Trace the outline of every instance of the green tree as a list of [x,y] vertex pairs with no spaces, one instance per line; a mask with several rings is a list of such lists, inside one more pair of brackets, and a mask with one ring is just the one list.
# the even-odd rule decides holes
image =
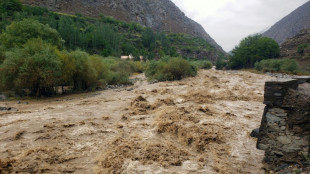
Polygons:
[[37,96],[47,94],[51,94],[53,91],[53,87],[56,86],[61,75],[61,63],[56,54],[56,48],[50,44],[45,42],[39,38],[31,39],[27,42],[20,48],[16,48],[7,53],[7,57],[3,63],[0,67],[0,71],[1,81],[3,83],[3,87],[8,90],[13,89],[18,90],[25,89],[29,89]]
[[[98,78],[96,70],[91,66],[91,62],[88,54],[82,51],[78,50],[72,52],[68,54],[70,62],[68,61],[65,63],[70,64],[66,67],[70,66],[74,66],[73,67],[70,72],[72,77],[71,77],[74,89],[77,90],[86,90],[92,88],[95,84]],[[74,65],[69,65],[72,64]]]
[[20,1],[18,0],[1,0],[0,3],[0,15],[4,13],[6,13],[11,16],[12,15],[17,11],[21,11],[22,9],[22,5]]
[[120,51],[120,45],[121,38],[119,34],[113,30],[113,28],[109,25],[104,24],[100,23],[97,23],[95,27],[95,29],[92,34],[92,44],[94,48],[101,50],[101,55],[106,56],[113,55],[118,56]]
[[143,31],[142,36],[142,42],[144,46],[145,47],[149,49],[150,50],[152,50],[155,45],[155,34],[152,29],[148,28],[147,28]]
[[81,46],[81,39],[82,35],[80,34],[84,33],[81,31],[82,27],[80,25],[79,27],[79,22],[75,22],[72,17],[65,16],[61,16],[59,20],[58,31],[61,36],[66,42],[66,47],[70,49],[75,49],[79,46]]
[[16,47],[20,47],[24,44],[30,39],[35,38],[40,38],[45,41],[60,48],[62,48],[63,41],[60,36],[58,32],[54,29],[50,28],[48,25],[44,25],[35,20],[31,19],[25,19],[25,20],[18,22],[14,22],[6,28],[6,29],[0,36],[0,41],[2,45],[9,49],[12,48]]
[[228,68],[234,69],[245,68],[252,68],[256,62],[258,62],[264,59],[269,59],[278,57],[280,51],[278,43],[270,38],[265,37],[261,37],[263,36],[259,34],[253,36],[249,36],[241,41],[239,45],[234,48],[232,52],[233,55],[229,58],[228,63]]

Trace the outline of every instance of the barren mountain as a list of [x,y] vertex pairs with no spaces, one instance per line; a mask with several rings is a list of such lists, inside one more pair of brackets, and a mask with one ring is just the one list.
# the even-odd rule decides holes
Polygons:
[[136,22],[140,24],[145,26],[150,27],[157,31],[162,31],[178,33],[180,32],[204,38],[211,44],[215,46],[220,51],[224,52],[220,46],[208,35],[201,25],[187,17],[185,15],[174,3],[169,0],[132,0],[128,1],[124,0],[22,0],[23,4],[30,5],[39,6],[48,8],[49,10],[67,13],[71,14],[80,13],[84,15],[90,16],[97,17],[101,15],[110,16],[114,17],[116,19],[128,22]]
[[309,1],[288,15],[278,22],[268,30],[267,31],[262,34],[275,40],[280,44],[284,42],[287,39],[293,37],[298,34],[301,30],[310,28],[310,1]]

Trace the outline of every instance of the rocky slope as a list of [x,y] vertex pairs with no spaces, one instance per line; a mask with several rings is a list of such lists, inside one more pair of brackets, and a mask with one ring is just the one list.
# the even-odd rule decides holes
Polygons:
[[309,29],[301,31],[297,36],[287,39],[281,46],[281,57],[286,58],[293,58],[297,60],[300,65],[302,69],[309,71],[310,71],[310,29]]
[[111,16],[116,19],[128,22],[136,22],[140,24],[145,26],[150,27],[158,31],[162,31],[178,33],[180,32],[204,38],[211,44],[215,46],[220,51],[224,52],[220,46],[208,35],[201,25],[187,17],[185,15],[174,3],[169,0],[133,0],[129,1],[123,0],[22,0],[23,3],[27,5],[32,5],[44,7],[48,8],[49,10],[63,12],[72,14],[79,13],[89,16],[97,17],[102,14],[106,16]]
[[284,42],[287,39],[293,37],[298,34],[301,30],[305,29],[310,28],[310,1],[309,1],[303,5],[284,18],[278,22],[268,30],[267,31],[263,33],[263,35],[274,39],[275,40],[280,44]]

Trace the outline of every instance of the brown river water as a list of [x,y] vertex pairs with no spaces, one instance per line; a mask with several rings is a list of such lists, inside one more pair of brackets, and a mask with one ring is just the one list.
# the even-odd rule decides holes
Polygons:
[[251,130],[259,127],[264,107],[263,101],[264,83],[272,77],[240,71],[233,71],[201,70],[196,77],[172,82],[164,82],[149,84],[142,74],[134,77],[138,79],[134,86],[91,93],[73,95],[44,99],[23,101],[19,104],[15,101],[0,101],[0,107],[15,107],[19,111],[0,111],[0,173],[88,173],[157,174],[226,173],[264,173],[262,161],[264,152],[256,149],[256,139],[250,137]]

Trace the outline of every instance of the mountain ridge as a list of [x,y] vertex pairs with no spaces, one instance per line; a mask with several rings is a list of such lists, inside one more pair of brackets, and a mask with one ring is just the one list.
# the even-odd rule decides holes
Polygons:
[[159,0],[155,1],[149,0],[133,0],[131,1],[121,0],[68,0],[22,0],[21,2],[26,5],[38,6],[47,8],[48,10],[73,14],[80,13],[87,16],[98,17],[101,15],[110,16],[116,19],[127,22],[135,22],[147,27],[149,27],[157,31],[161,31],[177,33],[183,33],[202,38],[206,40],[218,50],[224,53],[226,53],[205,30],[201,25],[189,18],[170,0]]
[[269,37],[275,40],[280,44],[281,44],[286,40],[295,36],[301,32],[299,31],[310,28],[310,0],[303,5],[298,8],[286,16],[276,23],[268,30],[263,33],[263,36]]

